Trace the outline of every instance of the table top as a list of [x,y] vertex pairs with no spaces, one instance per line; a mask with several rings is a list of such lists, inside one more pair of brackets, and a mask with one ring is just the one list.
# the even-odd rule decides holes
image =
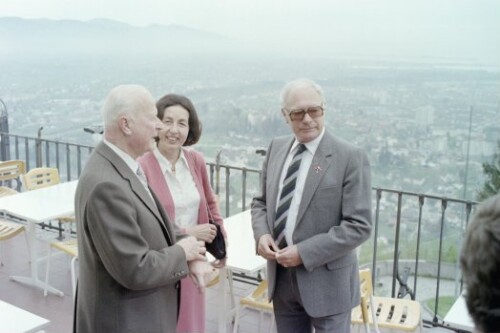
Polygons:
[[70,215],[74,213],[74,197],[78,181],[72,181],[58,184],[48,187],[35,190],[22,192],[17,194],[0,198],[0,210],[17,217],[21,219],[29,220],[35,222],[41,222],[56,218],[62,215]]
[[265,267],[266,263],[266,260],[256,254],[256,250],[252,227],[250,209],[224,219],[224,226],[227,233],[228,241],[228,256],[226,264],[229,269],[246,274],[255,272]]
[[465,330],[472,331],[474,327],[474,324],[468,312],[464,296],[462,293],[457,299],[444,318],[444,323],[448,326]]
[[49,320],[41,317],[3,301],[0,300],[0,333],[27,333],[38,332],[48,326],[50,322]]

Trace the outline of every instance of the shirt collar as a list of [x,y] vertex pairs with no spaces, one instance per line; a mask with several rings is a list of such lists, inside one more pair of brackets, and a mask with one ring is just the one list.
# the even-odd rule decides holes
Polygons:
[[[325,128],[323,128],[322,131],[318,137],[311,141],[304,143],[304,145],[309,152],[313,155],[314,155],[323,137],[325,132]],[[293,144],[292,145],[290,152],[294,151],[296,148],[300,143],[295,139]]]
[[[166,172],[171,170],[172,165],[165,156],[161,153],[157,147],[156,147],[153,153],[159,162],[162,173],[165,174]],[[189,166],[187,162],[187,160],[184,153],[184,149],[181,148],[179,159],[184,166],[189,170]]]
[[109,147],[127,164],[134,174],[136,174],[139,165],[137,161],[135,160],[129,155],[121,149],[112,143],[103,138],[103,142]]

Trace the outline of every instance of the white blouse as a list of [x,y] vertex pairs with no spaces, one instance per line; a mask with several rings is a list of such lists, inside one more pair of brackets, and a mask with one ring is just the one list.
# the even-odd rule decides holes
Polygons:
[[155,149],[154,153],[160,165],[160,167],[167,183],[174,202],[175,210],[175,223],[178,227],[183,228],[191,227],[198,224],[198,212],[200,201],[200,196],[182,149],[181,151],[179,159],[175,165],[175,173],[172,169],[172,165],[161,153],[158,149]]

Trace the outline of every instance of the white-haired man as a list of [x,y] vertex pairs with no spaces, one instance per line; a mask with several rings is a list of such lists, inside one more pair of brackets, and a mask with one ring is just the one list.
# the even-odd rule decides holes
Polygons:
[[178,311],[179,281],[189,273],[188,263],[198,259],[204,260],[205,246],[193,237],[187,237],[177,241],[174,230],[161,206],[142,178],[136,159],[147,151],[153,150],[155,141],[162,124],[156,116],[155,101],[147,89],[137,85],[121,85],[111,90],[106,99],[102,111],[105,131],[103,141],[99,143],[90,157],[80,177],[75,199],[75,209],[78,228],[79,276],[75,315],[75,328],[77,333],[175,332]]

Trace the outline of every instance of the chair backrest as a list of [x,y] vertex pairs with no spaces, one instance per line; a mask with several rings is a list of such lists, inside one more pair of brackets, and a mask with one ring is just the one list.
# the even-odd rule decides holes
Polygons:
[[11,160],[7,161],[0,162],[0,180],[3,185],[7,181],[15,180],[17,184],[16,188],[20,191],[21,185],[20,178],[26,171],[25,162],[21,160]]
[[36,168],[32,169],[22,176],[23,183],[25,191],[29,191],[41,188],[48,187],[60,183],[59,173],[57,168],[39,167],[41,168]]
[[371,322],[376,333],[379,332],[379,326],[381,327],[410,332],[414,332],[418,329],[422,332],[422,327],[420,303],[412,300],[387,297],[373,296],[373,288],[371,271],[368,269],[359,270],[361,299],[361,313],[366,332],[370,331],[368,327]]
[[361,310],[364,324],[369,322],[369,315],[368,310],[371,302],[371,298],[373,294],[373,287],[371,273],[371,269],[363,269],[359,271],[360,286],[361,300]]

